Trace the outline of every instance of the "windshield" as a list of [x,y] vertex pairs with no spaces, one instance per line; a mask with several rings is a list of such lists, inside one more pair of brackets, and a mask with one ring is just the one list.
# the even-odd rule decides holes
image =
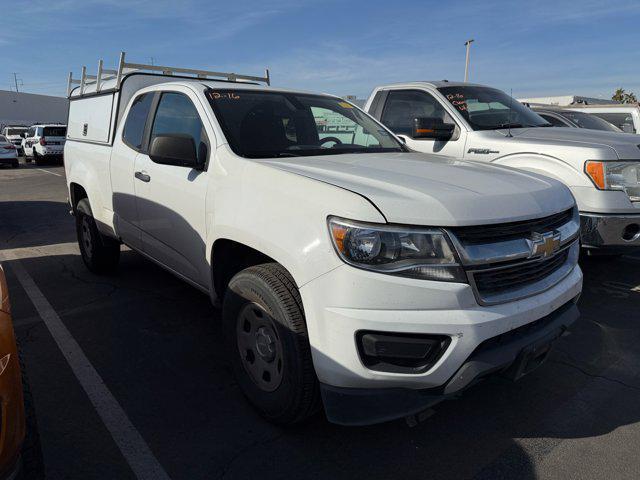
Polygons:
[[20,135],[28,130],[26,129],[28,128],[7,128],[6,131],[6,135],[14,136],[16,135]]
[[566,111],[562,111],[561,115],[573,122],[581,128],[599,130],[617,132],[623,132],[620,129],[603,119],[593,115],[581,112]]
[[442,87],[438,89],[466,120],[474,130],[491,130],[511,127],[512,128],[552,126],[537,114],[500,90],[486,87],[464,86]]
[[225,89],[221,90],[209,90],[207,95],[232,150],[238,155],[250,158],[266,158],[296,156],[329,155],[348,153],[397,152],[408,150],[377,122],[347,102],[335,97],[295,93]]
[[66,127],[44,127],[43,136],[59,137],[63,137],[66,136]]

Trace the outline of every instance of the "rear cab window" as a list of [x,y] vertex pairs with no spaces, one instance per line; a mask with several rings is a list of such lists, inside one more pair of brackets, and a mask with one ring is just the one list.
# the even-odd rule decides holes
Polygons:
[[139,151],[142,147],[144,132],[147,119],[154,95],[154,93],[150,92],[138,96],[134,101],[129,111],[125,124],[122,137],[125,144],[134,149]]

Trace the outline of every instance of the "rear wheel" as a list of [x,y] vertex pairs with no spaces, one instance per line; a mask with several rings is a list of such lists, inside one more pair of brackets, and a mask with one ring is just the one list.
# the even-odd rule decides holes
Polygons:
[[41,160],[39,159],[41,158],[35,148],[33,150],[33,160],[36,165],[40,165]]
[[89,270],[95,273],[106,273],[114,271],[117,267],[120,255],[120,243],[114,239],[101,234],[97,228],[95,221],[93,217],[88,199],[84,198],[77,203],[75,216],[77,236],[82,258],[85,264]]
[[19,162],[17,159],[14,163],[13,161],[12,167],[15,168],[19,168]]
[[233,277],[225,294],[223,308],[223,325],[226,345],[237,381],[242,391],[249,401],[263,416],[274,423],[289,424],[301,422],[318,411],[320,405],[319,386],[313,367],[305,320],[300,295],[290,274],[280,264],[272,263],[247,268]]

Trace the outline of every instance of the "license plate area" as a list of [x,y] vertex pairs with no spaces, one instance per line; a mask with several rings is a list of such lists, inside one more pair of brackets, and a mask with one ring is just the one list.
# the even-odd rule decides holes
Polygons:
[[562,334],[564,330],[560,329],[551,333],[545,337],[523,348],[518,355],[513,363],[502,374],[513,381],[518,380],[542,365],[547,358],[551,350],[553,344]]

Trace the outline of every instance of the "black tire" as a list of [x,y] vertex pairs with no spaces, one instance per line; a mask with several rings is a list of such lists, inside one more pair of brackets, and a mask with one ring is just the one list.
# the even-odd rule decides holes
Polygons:
[[[224,298],[223,309],[223,327],[225,343],[236,379],[242,391],[252,405],[269,421],[285,425],[299,423],[316,413],[320,407],[319,385],[313,366],[302,303],[298,290],[290,274],[278,263],[269,263],[248,268],[235,275],[230,282]],[[264,348],[264,338],[271,339],[265,343],[272,346]],[[264,369],[262,376],[255,374]],[[267,379],[264,372],[270,373]],[[268,355],[263,355],[265,349]]]
[[19,161],[17,161],[13,163],[12,166],[14,168],[19,168]]
[[45,478],[45,470],[43,458],[36,414],[32,395],[22,356],[19,354],[22,377],[23,396],[25,412],[25,436],[21,451],[21,470],[18,478],[24,480],[40,480]]
[[88,199],[84,198],[79,201],[75,209],[76,229],[78,241],[83,262],[91,272],[100,274],[113,272],[117,267],[120,255],[120,243],[114,239],[102,235],[98,230],[94,219],[91,212],[91,208]]
[[37,152],[34,147],[33,152],[33,160],[35,164],[36,165],[40,165],[41,159],[40,155]]

